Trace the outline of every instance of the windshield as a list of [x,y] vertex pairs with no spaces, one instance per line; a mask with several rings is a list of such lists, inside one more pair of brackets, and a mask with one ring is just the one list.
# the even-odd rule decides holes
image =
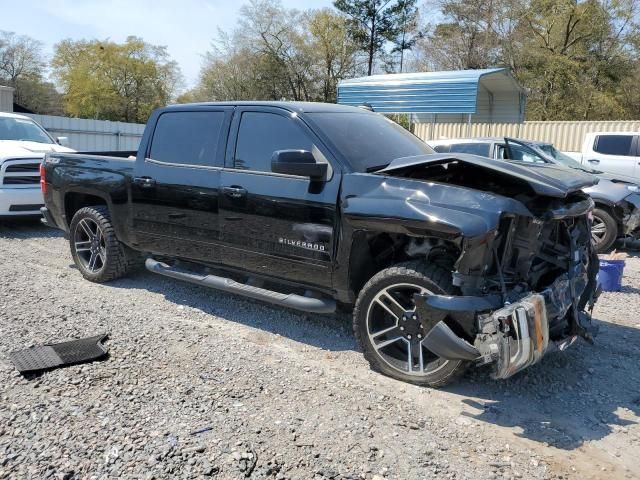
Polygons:
[[47,133],[39,126],[34,122],[30,120],[21,118],[4,117],[0,117],[0,140],[6,140],[29,141],[33,142],[51,144],[55,143]]
[[374,171],[382,168],[398,158],[435,153],[433,149],[402,127],[382,115],[365,112],[331,113],[314,112],[307,114],[310,118],[329,139],[349,163],[356,172]]
[[570,168],[574,168],[585,169],[585,167],[575,160],[569,156],[557,150],[553,145],[549,144],[539,144],[534,146],[548,156],[554,159],[559,163]]

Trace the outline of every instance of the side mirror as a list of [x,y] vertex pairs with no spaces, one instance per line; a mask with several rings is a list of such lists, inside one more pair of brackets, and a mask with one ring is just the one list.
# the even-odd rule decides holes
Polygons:
[[67,147],[69,144],[68,137],[60,136],[61,137],[56,137],[56,143],[60,144],[59,145]]
[[273,172],[283,174],[308,177],[313,180],[325,180],[329,166],[325,163],[318,163],[311,152],[304,150],[279,150],[274,152],[271,161],[271,167]]

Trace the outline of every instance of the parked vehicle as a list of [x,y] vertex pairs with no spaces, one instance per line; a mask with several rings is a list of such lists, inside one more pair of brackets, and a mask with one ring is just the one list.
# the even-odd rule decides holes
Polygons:
[[596,183],[595,177],[548,165],[523,166],[462,154],[434,154],[431,148],[386,117],[357,108],[327,104],[272,102],[187,104],[159,109],[152,114],[135,160],[86,154],[48,154],[44,166],[45,219],[68,234],[72,257],[84,278],[99,283],[122,277],[140,257],[146,257],[146,268],[158,274],[308,312],[332,313],[338,304],[353,305],[353,330],[371,366],[386,375],[417,384],[439,386],[453,379],[471,363],[494,363],[494,377],[505,378],[536,362],[553,346],[563,349],[580,336],[591,340],[593,333],[586,309],[594,300],[598,262],[590,240],[591,198],[579,190]]
[[597,185],[584,189],[594,200],[595,208],[593,212],[592,237],[597,252],[601,253],[609,250],[617,239],[640,240],[640,189],[638,185],[617,180],[611,180],[612,176],[583,165],[559,151],[551,144],[543,142],[505,138],[477,138],[475,139],[452,139],[432,141],[428,142],[437,152],[447,152],[472,153],[492,158],[529,163],[550,163],[596,175],[600,180]]
[[612,175],[617,179],[629,182],[640,183],[640,132],[593,132],[586,133],[581,152],[565,152],[570,156],[583,165],[599,170]]
[[41,215],[40,209],[44,204],[42,194],[39,186],[40,178],[39,168],[45,153],[50,151],[65,152],[74,151],[60,145],[39,125],[27,116],[0,112],[0,217],[9,216],[16,216]]

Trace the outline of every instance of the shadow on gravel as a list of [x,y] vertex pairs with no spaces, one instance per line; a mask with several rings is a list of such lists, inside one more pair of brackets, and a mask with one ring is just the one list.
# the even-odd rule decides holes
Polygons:
[[0,217],[0,238],[54,238],[63,236],[63,231],[48,227],[42,224],[39,217],[10,218],[4,217]]
[[472,370],[460,383],[446,388],[451,394],[476,398],[461,401],[478,412],[467,414],[472,418],[504,427],[514,427],[521,430],[516,435],[563,449],[573,450],[590,441],[602,439],[615,431],[636,423],[632,416],[640,416],[640,374],[637,367],[640,356],[640,329],[599,321],[600,332],[593,346],[581,340],[565,352],[552,353],[536,365],[507,380],[495,381],[490,378],[488,368]]
[[338,313],[330,315],[309,314],[271,305],[240,296],[165,278],[141,270],[128,278],[115,281],[107,284],[111,287],[129,289],[141,289],[163,295],[168,301],[180,306],[193,308],[208,314],[284,337],[315,347],[331,351],[357,350],[357,346],[351,330],[351,315]]

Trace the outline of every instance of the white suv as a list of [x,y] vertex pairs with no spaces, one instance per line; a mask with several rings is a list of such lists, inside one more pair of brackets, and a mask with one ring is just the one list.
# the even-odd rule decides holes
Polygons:
[[[39,183],[40,179],[39,167],[46,152],[72,152],[73,150],[60,145],[39,125],[27,116],[0,112],[0,217],[13,216],[40,215],[40,209],[44,203]],[[58,141],[64,140],[60,137]]]
[[581,152],[566,152],[581,163],[597,170],[616,175],[617,178],[630,182],[640,182],[640,132],[593,132],[586,133]]

